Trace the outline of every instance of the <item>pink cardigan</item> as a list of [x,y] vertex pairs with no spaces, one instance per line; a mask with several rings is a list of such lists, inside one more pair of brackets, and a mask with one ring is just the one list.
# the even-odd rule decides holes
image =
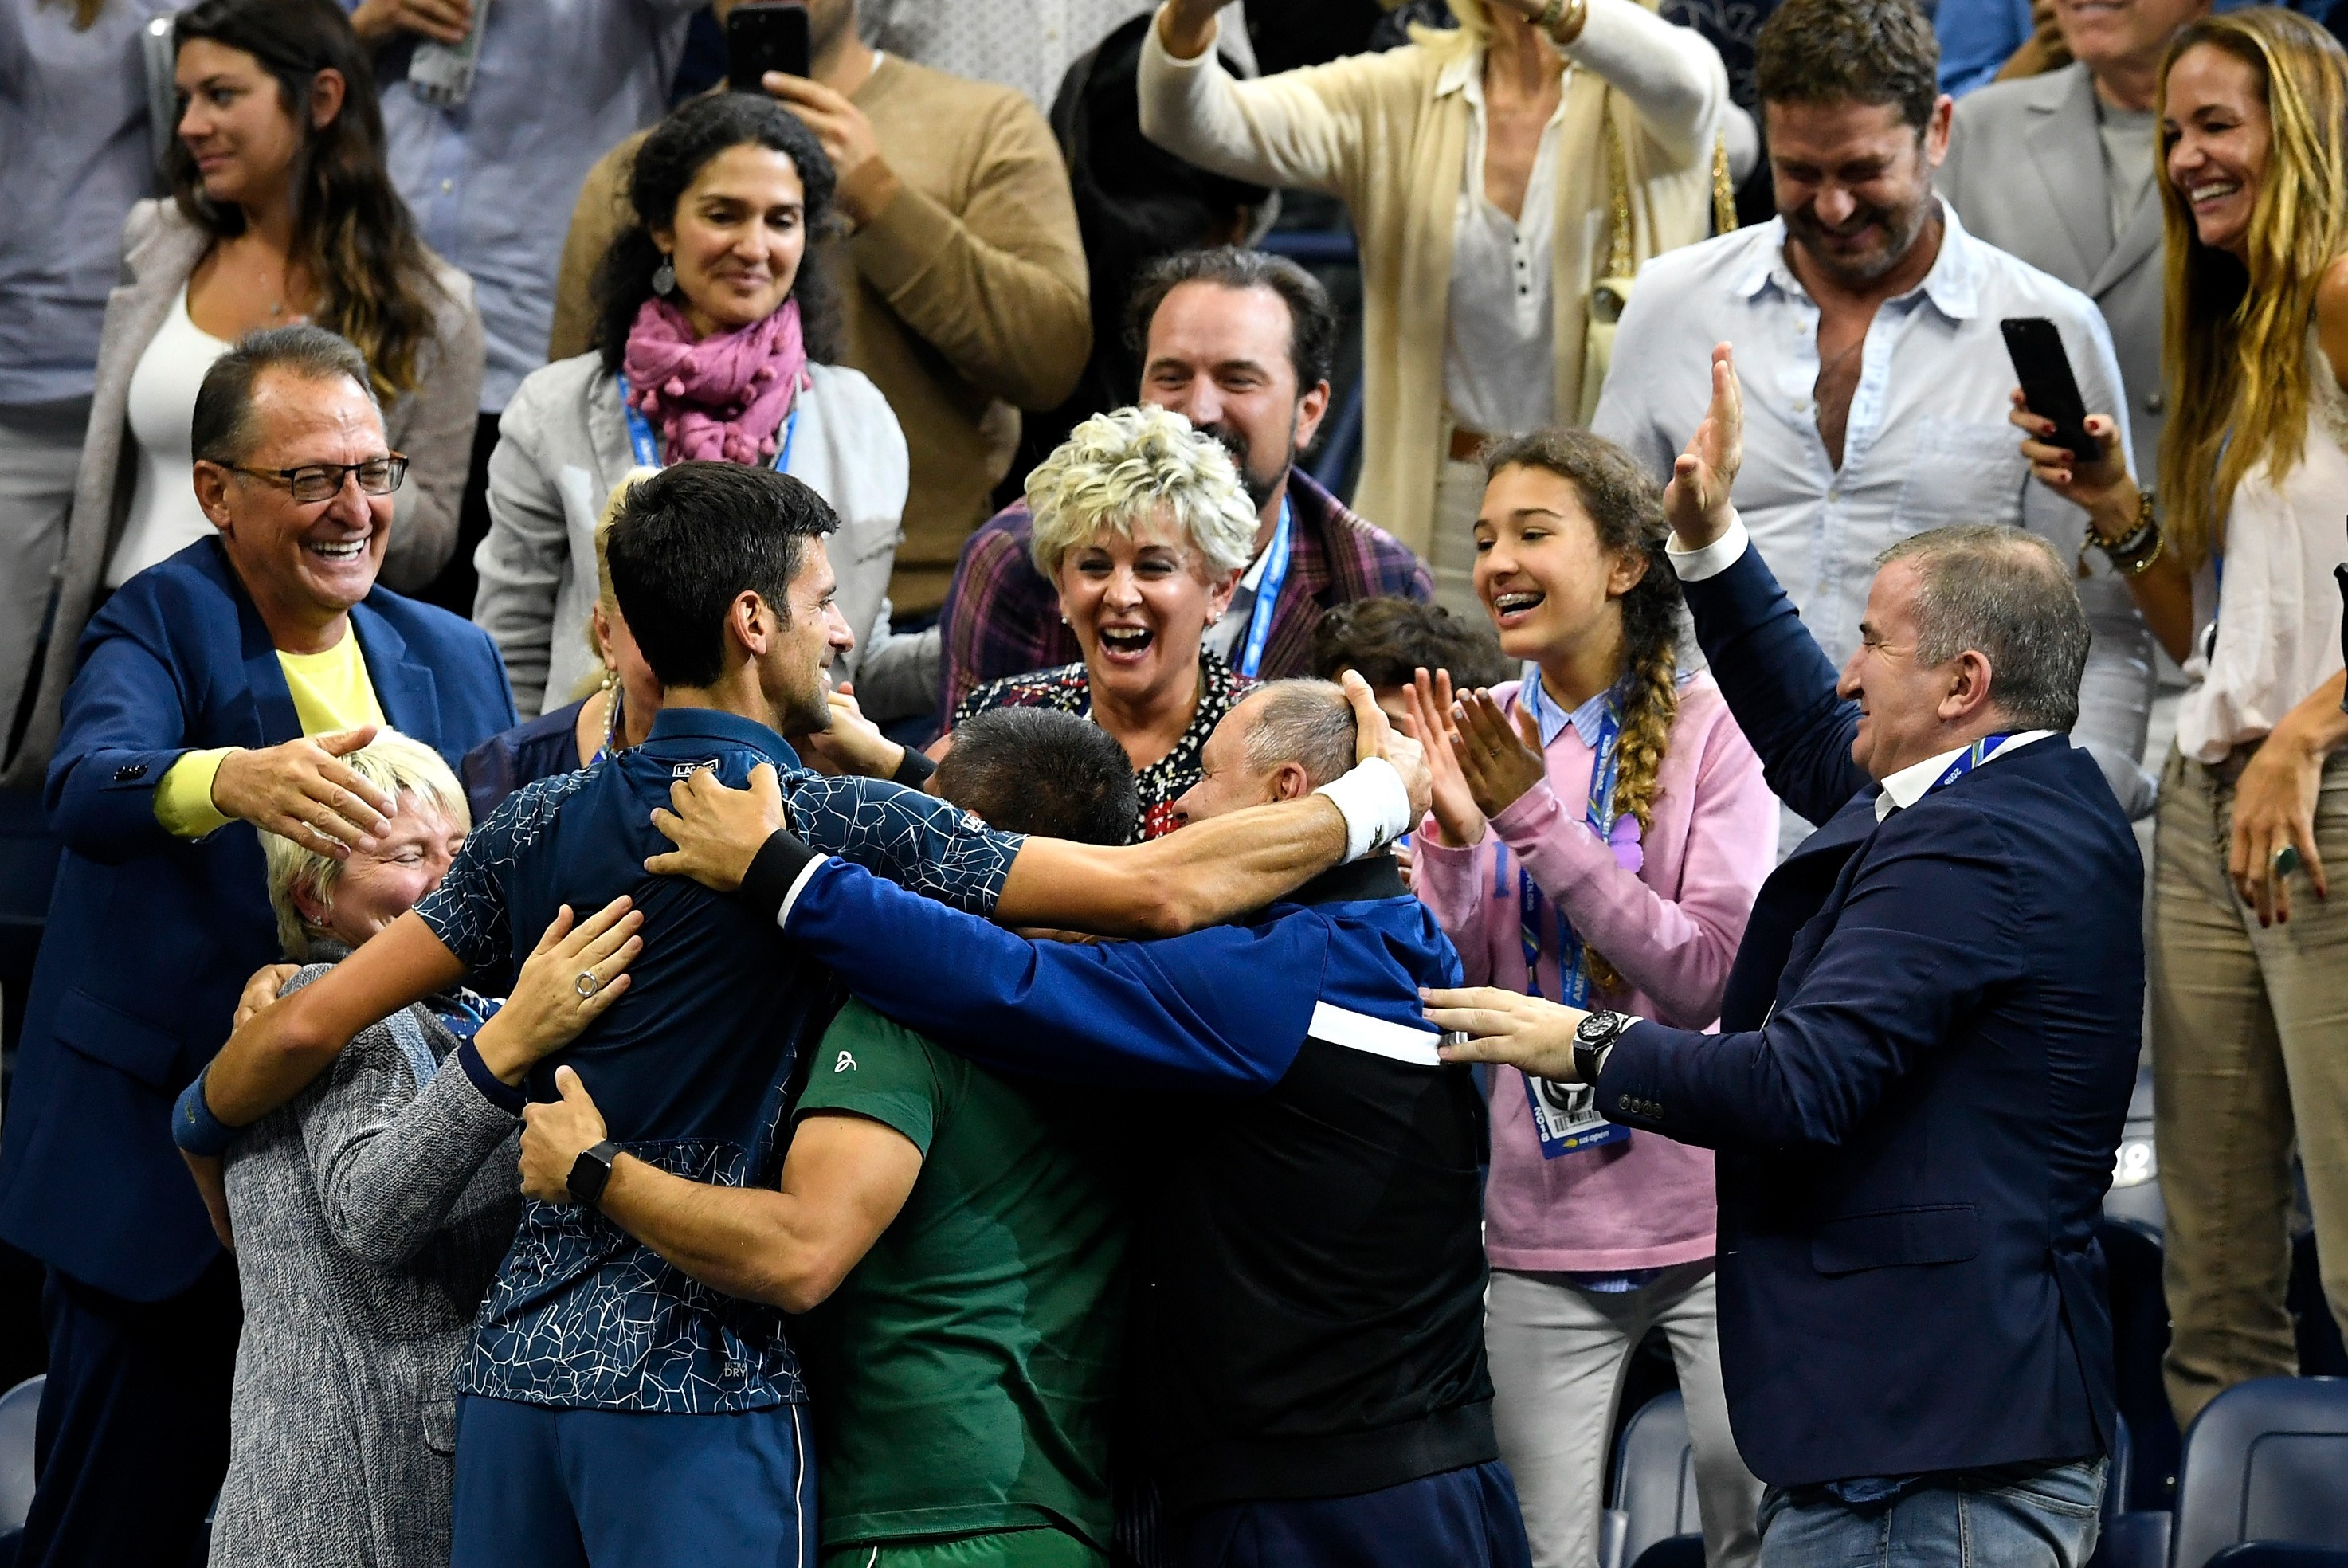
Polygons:
[[[1528,868],[1537,885],[1623,977],[1625,989],[1602,995],[1608,1006],[1684,1028],[1711,1027],[1757,889],[1776,861],[1778,811],[1756,758],[1708,674],[1684,684],[1638,873],[1625,872],[1583,820],[1592,756],[1568,724],[1547,749],[1548,778],[1492,820],[1481,843],[1467,849],[1436,845],[1431,818],[1415,841],[1416,888],[1458,948],[1468,984],[1526,988],[1516,868]],[[1715,1253],[1714,1155],[1646,1131],[1593,1150],[1545,1161],[1537,1144],[1521,1076],[1504,1066],[1492,1076],[1492,1161],[1486,1202],[1488,1255],[1494,1266],[1521,1271],[1617,1273],[1693,1262]],[[1554,933],[1545,931],[1539,962],[1543,995],[1559,995]],[[1513,713],[1516,684],[1495,692]],[[1496,889],[1496,855],[1506,855]]]

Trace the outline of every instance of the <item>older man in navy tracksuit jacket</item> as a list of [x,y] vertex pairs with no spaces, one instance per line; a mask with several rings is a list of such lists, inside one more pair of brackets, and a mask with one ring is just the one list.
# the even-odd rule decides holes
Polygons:
[[[1762,1563],[2081,1563],[2089,1552],[2114,1427],[2111,1331],[2095,1229],[2135,1076],[2142,1011],[2141,861],[2118,803],[2086,753],[1997,707],[1999,668],[1966,745],[1885,748],[1886,727],[1934,715],[1940,655],[1890,619],[1880,576],[1858,668],[1873,735],[1764,562],[1734,521],[1715,543],[1675,557],[1703,648],[1775,791],[1820,828],[1765,882],[1731,973],[1717,1036],[1637,1022],[1561,1065],[1560,1010],[1511,1040],[1497,1015],[1532,1020],[1534,1004],[1478,991],[1476,1020],[1437,1007],[1437,1021],[1498,1034],[1457,1052],[1570,1078],[1595,1062],[1598,1108],[1622,1125],[1719,1150],[1721,1353],[1732,1427],[1746,1461],[1766,1482]],[[2034,558],[2038,631],[2086,645],[2065,564],[2027,535],[1947,530],[1946,583],[2003,554],[2009,565]]]

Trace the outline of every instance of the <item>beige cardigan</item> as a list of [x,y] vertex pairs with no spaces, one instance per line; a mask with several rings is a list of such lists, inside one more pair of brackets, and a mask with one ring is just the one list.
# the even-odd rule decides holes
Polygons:
[[[63,698],[77,665],[77,644],[102,587],[106,567],[127,520],[138,461],[128,427],[127,397],[134,371],[211,241],[168,200],[149,200],[133,206],[124,224],[122,277],[108,299],[98,361],[95,391],[59,565],[55,614],[35,707],[22,746],[0,773],[0,788],[39,789],[60,723]],[[395,500],[394,524],[380,578],[386,586],[410,591],[429,582],[454,551],[458,507],[469,466],[484,360],[483,333],[469,276],[435,257],[432,268],[444,296],[436,304],[432,339],[420,348],[418,386],[384,411],[387,442],[411,459],[408,477]]]
[[[1196,63],[1172,60],[1153,26],[1141,57],[1138,80],[1142,129],[1153,140],[1201,167],[1255,183],[1320,190],[1347,201],[1357,231],[1365,294],[1365,455],[1353,508],[1424,555],[1429,549],[1436,487],[1451,426],[1444,409],[1444,365],[1454,227],[1472,119],[1464,88],[1483,57],[1464,36],[1243,81],[1230,77],[1210,49]],[[1653,125],[1591,67],[1570,73],[1564,102],[1554,256],[1556,407],[1579,409],[1588,294],[1606,263],[1611,201],[1601,152],[1601,115],[1612,116],[1628,163],[1635,259],[1704,239],[1709,232],[1712,148],[1728,100],[1725,70],[1707,45],[1709,81],[1687,124]]]

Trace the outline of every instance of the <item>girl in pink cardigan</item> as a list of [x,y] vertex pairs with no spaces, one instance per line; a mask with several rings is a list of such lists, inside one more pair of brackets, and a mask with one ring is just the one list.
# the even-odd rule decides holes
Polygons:
[[[1659,489],[1618,447],[1581,430],[1558,429],[1511,439],[1488,454],[1473,582],[1509,655],[1531,665],[1523,680],[1454,699],[1447,680],[1420,680],[1414,719],[1423,736],[1434,731],[1435,806],[1416,841],[1416,889],[1459,949],[1468,985],[1511,985],[1695,1028],[1712,1025],[1755,894],[1776,858],[1777,810],[1757,760],[1709,676],[1678,670],[1679,585],[1667,562]],[[1686,1398],[1711,1563],[1751,1562],[1758,1548],[1752,1518],[1761,1488],[1736,1457],[1721,1388],[1712,1277],[1715,1205],[1712,1152],[1604,1123],[1581,1103],[1499,1067],[1490,1079],[1492,1158],[1487,1197],[1488,1338],[1501,1451],[1517,1480],[1536,1564],[1586,1568],[1595,1561],[1609,1423],[1623,1366],[1649,1327],[1666,1328]]]

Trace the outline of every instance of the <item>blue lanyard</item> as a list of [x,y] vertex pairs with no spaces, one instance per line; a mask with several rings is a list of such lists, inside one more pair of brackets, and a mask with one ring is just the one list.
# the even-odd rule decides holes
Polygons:
[[1283,493],[1278,522],[1268,547],[1264,571],[1257,588],[1238,668],[1239,675],[1253,679],[1259,673],[1273,620],[1274,609],[1289,567],[1292,511],[1288,497]]
[[1925,792],[1929,794],[1953,782],[1987,759],[2012,738],[2009,734],[1999,733],[1981,738],[1960,753]]
[[[623,374],[617,377],[620,397],[635,462],[638,466],[657,469],[664,466],[661,460],[656,438],[644,415],[633,405],[627,377]],[[792,407],[784,423],[781,440],[772,465],[777,472],[787,472],[795,440],[799,407],[795,396]]]
[[[1590,991],[1583,945],[1563,915],[1544,895],[1520,863],[1517,874],[1520,917],[1519,934],[1527,973],[1527,995],[1540,996],[1538,968],[1544,910],[1555,929],[1561,1002],[1570,1006],[1582,1006]],[[1593,753],[1585,822],[1605,842],[1614,824],[1622,715],[1610,698],[1602,713]],[[1496,853],[1495,891],[1506,896],[1507,851],[1503,844]]]

